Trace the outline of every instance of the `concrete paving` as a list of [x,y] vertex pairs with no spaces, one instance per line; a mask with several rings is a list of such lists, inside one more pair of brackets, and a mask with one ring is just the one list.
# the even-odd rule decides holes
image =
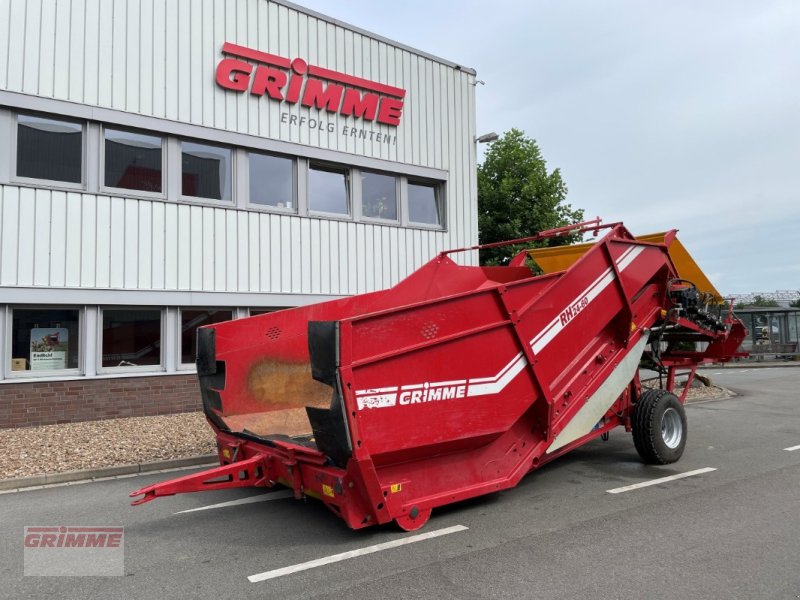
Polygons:
[[[795,598],[800,596],[800,451],[784,450],[800,444],[800,369],[728,367],[710,371],[716,383],[737,392],[737,397],[688,406],[689,444],[680,463],[657,468],[640,463],[629,435],[618,429],[607,442],[595,441],[530,475],[515,489],[436,510],[422,533],[462,525],[468,529],[251,584],[247,576],[413,536],[386,526],[353,533],[316,501],[300,502],[269,491],[274,501],[239,503],[181,514],[177,512],[261,495],[251,490],[231,490],[166,498],[135,508],[128,506],[127,492],[165,477],[151,474],[86,484],[1,494],[0,598],[127,598],[140,597],[199,598],[575,598]],[[23,577],[23,529],[25,525],[123,525],[125,529],[125,577]],[[618,494],[606,490],[708,467],[715,471]]]

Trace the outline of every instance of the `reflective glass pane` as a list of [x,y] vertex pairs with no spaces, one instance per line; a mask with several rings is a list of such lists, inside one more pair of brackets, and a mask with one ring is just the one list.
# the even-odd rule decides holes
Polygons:
[[182,195],[222,200],[231,200],[231,149],[222,147],[185,141],[181,143],[182,149]]
[[11,371],[48,371],[70,369],[77,369],[79,365],[79,338],[80,334],[78,309],[13,309],[12,316],[11,345]]
[[111,129],[106,129],[104,134],[105,140],[105,186],[160,193],[162,189],[162,138],[156,136]]
[[294,209],[294,172],[292,159],[264,154],[249,153],[249,179],[250,203],[273,207]]
[[126,367],[144,365],[159,365],[161,361],[161,311],[156,309],[104,309],[102,315],[103,326],[102,333],[102,367]]
[[413,183],[409,181],[408,188],[409,219],[411,222],[437,225],[441,224],[439,208],[437,202],[436,186],[428,184]]
[[362,188],[362,216],[369,218],[377,218],[397,221],[396,177],[377,173],[361,172]]
[[315,166],[311,165],[309,169],[309,206],[312,211],[346,215],[349,214],[347,176],[347,170]]
[[181,312],[181,363],[194,363],[196,358],[196,350],[197,328],[202,326],[231,320],[233,315],[231,310],[203,309],[183,309]]
[[16,176],[75,183],[82,183],[82,125],[73,122],[22,115],[18,115],[17,140],[17,159]]

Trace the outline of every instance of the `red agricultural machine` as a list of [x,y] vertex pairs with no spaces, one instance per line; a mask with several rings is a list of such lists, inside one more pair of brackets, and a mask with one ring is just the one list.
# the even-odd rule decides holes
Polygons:
[[[747,330],[723,305],[721,298],[674,235],[675,231],[636,238],[620,223],[603,225],[597,219],[507,244],[606,230],[594,243],[522,251],[506,267],[460,267],[447,255],[473,248],[443,252],[391,289],[203,327],[198,330],[198,373],[205,413],[216,434],[221,466],[132,492],[136,504],[179,493],[242,487],[288,486],[297,498],[316,497],[353,529],[394,521],[405,531],[423,527],[435,507],[515,486],[525,474],[619,426],[632,432],[636,449],[647,463],[666,464],[679,460],[686,442],[687,425],[683,403],[698,364],[732,360]],[[640,364],[661,372],[663,388],[644,389],[639,378]],[[676,385],[676,372],[685,370],[689,380],[682,392]],[[527,260],[533,260],[545,274],[534,275]]]

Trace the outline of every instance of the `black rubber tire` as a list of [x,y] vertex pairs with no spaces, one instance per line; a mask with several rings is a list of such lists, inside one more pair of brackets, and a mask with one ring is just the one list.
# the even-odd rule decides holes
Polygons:
[[[665,390],[659,389],[653,389],[645,391],[634,407],[632,419],[632,431],[634,443],[637,451],[645,463],[663,465],[673,463],[679,460],[684,452],[687,436],[687,422],[685,410],[683,406],[675,395]],[[665,441],[662,432],[662,423],[665,413],[669,410],[674,410],[680,418],[681,425],[680,438],[675,447],[669,447]]]

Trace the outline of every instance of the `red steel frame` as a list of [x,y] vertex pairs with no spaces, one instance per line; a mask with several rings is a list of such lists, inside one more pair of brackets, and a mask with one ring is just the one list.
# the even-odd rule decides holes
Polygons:
[[[209,326],[216,333],[215,364],[224,364],[224,384],[210,390],[219,397],[219,405],[206,401],[205,409],[217,437],[222,466],[137,490],[135,504],[178,493],[222,488],[288,486],[297,497],[317,497],[353,529],[394,520],[405,530],[420,528],[436,507],[515,486],[526,473],[617,427],[631,428],[631,411],[641,392],[637,370],[619,384],[622,371],[637,363],[653,327],[688,332],[710,343],[704,352],[664,353],[658,359],[668,371],[666,389],[674,390],[676,369],[688,367],[690,383],[699,362],[728,360],[736,354],[745,329],[729,312],[725,331],[711,331],[670,313],[669,282],[678,276],[667,251],[674,232],[661,244],[638,241],[620,224],[601,225],[598,220],[545,232],[510,244],[607,229],[607,233],[567,271],[534,277],[519,256],[509,267],[484,268],[459,266],[444,252],[390,290]],[[308,364],[307,328],[309,321],[336,321],[336,363],[332,409],[341,411],[349,455],[337,462],[321,451],[290,439],[227,431],[226,417],[262,411],[245,384],[263,359]],[[612,392],[602,419],[573,439],[570,427],[585,405]],[[280,329],[286,337],[277,341],[265,340],[264,332]]]

